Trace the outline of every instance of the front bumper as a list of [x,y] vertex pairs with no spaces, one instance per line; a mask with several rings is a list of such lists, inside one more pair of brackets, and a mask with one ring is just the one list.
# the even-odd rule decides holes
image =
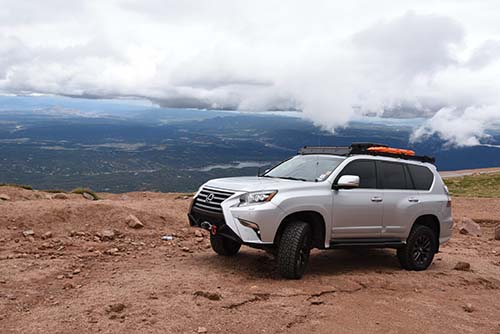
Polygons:
[[243,243],[242,239],[226,224],[224,218],[222,214],[213,213],[208,211],[195,208],[191,208],[190,212],[188,213],[188,217],[190,226],[202,228],[208,230],[213,234],[214,230],[210,229],[209,225],[204,225],[203,223],[207,222],[211,225],[216,226],[216,233],[224,236],[238,242]]
[[[280,222],[282,221],[284,212],[277,206],[270,202],[262,204],[244,207],[238,207],[239,196],[235,196],[221,203],[222,212],[218,213],[191,206],[188,216],[189,220],[191,226],[203,228],[207,230],[209,225],[203,223],[206,222],[216,226],[216,233],[245,244],[252,245],[270,245],[274,243],[274,238]],[[241,223],[243,221],[251,222],[260,226],[258,231]]]

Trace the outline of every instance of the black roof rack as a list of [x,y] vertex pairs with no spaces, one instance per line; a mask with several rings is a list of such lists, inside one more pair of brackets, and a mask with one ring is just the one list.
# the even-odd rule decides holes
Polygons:
[[390,147],[384,144],[372,143],[360,142],[358,143],[352,143],[350,147],[327,146],[305,146],[299,150],[299,154],[303,155],[314,154],[327,154],[344,156],[348,156],[360,154],[379,156],[383,156],[408,160],[421,161],[419,162],[435,163],[435,159],[434,157],[399,154],[384,152],[369,151],[368,148],[373,147]]

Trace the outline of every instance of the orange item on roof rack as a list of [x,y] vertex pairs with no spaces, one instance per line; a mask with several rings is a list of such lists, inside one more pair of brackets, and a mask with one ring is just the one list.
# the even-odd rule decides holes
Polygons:
[[387,147],[375,146],[377,147],[370,147],[367,149],[368,151],[386,153],[397,154],[402,155],[415,156],[415,152],[412,150],[402,149]]

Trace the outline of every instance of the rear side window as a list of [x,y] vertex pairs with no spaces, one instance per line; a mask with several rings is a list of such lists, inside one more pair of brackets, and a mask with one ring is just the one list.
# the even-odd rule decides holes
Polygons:
[[434,176],[432,172],[426,167],[408,164],[408,167],[416,189],[419,190],[429,190],[433,182]]
[[408,177],[403,164],[383,161],[378,161],[379,168],[382,188],[385,189],[409,189],[413,188],[411,184],[411,180],[407,180]]
[[376,172],[375,161],[369,160],[355,160],[347,165],[342,171],[337,178],[337,182],[341,175],[355,175],[360,177],[360,184],[359,188],[376,188],[377,184],[376,179]]

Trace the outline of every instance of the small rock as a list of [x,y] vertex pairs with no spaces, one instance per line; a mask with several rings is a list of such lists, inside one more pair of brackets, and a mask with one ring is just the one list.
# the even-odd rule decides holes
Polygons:
[[106,311],[107,312],[114,312],[118,313],[123,311],[124,310],[126,306],[122,303],[114,303],[116,304],[111,304],[107,306]]
[[30,235],[31,236],[27,236],[26,239],[31,242],[34,242],[35,240],[35,238],[34,237]]
[[470,271],[471,268],[470,263],[466,262],[459,261],[455,266],[454,268],[455,270],[464,271]]
[[183,247],[180,249],[184,252],[189,252],[190,250],[191,249],[187,247]]
[[195,237],[203,237],[203,233],[199,230],[197,228],[194,233]]
[[24,237],[34,236],[35,235],[34,231],[30,229],[31,230],[26,230],[22,232]]
[[198,327],[197,332],[198,333],[207,333],[207,328],[203,327]]
[[74,285],[72,283],[68,282],[63,285],[63,289],[67,290],[69,289],[73,289],[74,287]]
[[115,239],[115,232],[111,230],[103,230],[101,233],[101,240],[104,241],[109,241]]
[[58,279],[60,280],[64,278],[64,275],[58,275],[57,278]]
[[197,237],[195,238],[196,242],[201,243],[199,242],[203,242],[204,238],[202,237]]
[[51,197],[54,199],[65,200],[69,198],[66,194],[62,193],[57,193]]
[[90,200],[94,200],[94,198],[90,193],[84,192],[83,191],[82,195],[85,199]]
[[41,237],[43,240],[47,239],[52,238],[53,235],[51,231],[47,231],[49,232],[45,232]]
[[495,229],[495,237],[494,235],[495,240],[500,240],[500,225],[497,225]]
[[217,301],[222,299],[222,295],[218,293],[214,292],[202,291],[200,290],[193,293],[195,294],[193,295],[203,297],[213,301]]
[[131,214],[125,220],[128,226],[131,228],[137,229],[145,227],[144,226],[144,224],[135,216]]
[[471,313],[475,310],[472,304],[470,303],[468,303],[463,306],[464,311],[469,312],[467,313]]
[[473,220],[469,218],[465,217],[461,220],[461,221],[459,225],[459,232],[462,234],[467,235],[480,236],[481,234],[481,229],[479,225]]
[[75,275],[80,273],[82,271],[78,268],[77,268],[73,271],[73,275],[74,273]]
[[0,200],[3,201],[10,201],[11,197],[6,194],[0,194]]
[[119,249],[117,248],[112,248],[105,251],[105,253],[109,255],[117,255],[117,254],[119,251]]

